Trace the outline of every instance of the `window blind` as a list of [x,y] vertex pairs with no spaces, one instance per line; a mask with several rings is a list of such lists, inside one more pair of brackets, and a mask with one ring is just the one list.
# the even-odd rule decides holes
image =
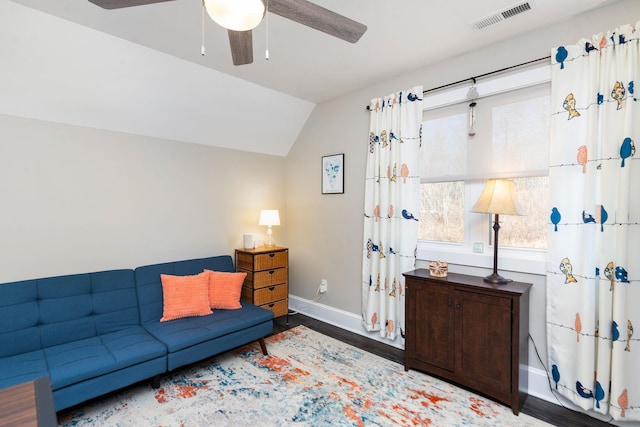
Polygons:
[[[469,136],[470,108],[469,101],[428,109],[423,112],[422,146],[421,151],[421,182],[442,182],[466,180],[510,177],[543,176],[548,174],[549,117],[550,107],[550,82],[544,82],[512,90],[496,91],[494,95],[481,97],[476,101],[474,130],[476,135]],[[437,94],[442,99],[443,94]]]

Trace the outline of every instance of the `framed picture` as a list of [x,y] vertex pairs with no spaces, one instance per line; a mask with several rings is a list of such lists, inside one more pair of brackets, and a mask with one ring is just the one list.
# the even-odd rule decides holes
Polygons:
[[322,194],[344,194],[344,154],[335,154],[322,157],[322,168],[321,172],[322,178]]

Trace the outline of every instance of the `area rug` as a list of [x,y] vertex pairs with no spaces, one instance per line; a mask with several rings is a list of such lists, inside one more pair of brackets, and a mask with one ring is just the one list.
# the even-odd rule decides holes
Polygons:
[[159,389],[154,390],[148,384],[138,385],[89,404],[59,413],[59,422],[65,426],[233,426],[438,426],[544,426],[548,424],[523,414],[515,416],[509,408],[416,371],[405,372],[403,366],[304,327],[300,326],[267,338],[268,357],[262,354],[259,345],[255,343],[179,370],[165,376]]

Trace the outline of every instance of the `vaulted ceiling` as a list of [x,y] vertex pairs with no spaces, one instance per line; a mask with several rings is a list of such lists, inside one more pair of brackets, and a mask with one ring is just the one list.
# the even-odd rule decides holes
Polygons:
[[[76,124],[285,156],[306,119],[316,104],[384,80],[517,35],[618,0],[528,0],[531,10],[482,29],[476,29],[472,24],[496,13],[527,2],[518,0],[348,0],[314,0],[320,5],[367,25],[368,30],[357,44],[351,44],[272,14],[268,14],[268,31],[264,20],[253,32],[254,64],[233,67],[226,31],[202,14],[201,0],[178,0],[114,10],[105,10],[85,0],[11,0],[13,4],[5,1],[0,7],[0,36],[12,42],[0,47],[0,54],[11,64],[0,71],[0,89],[11,97],[13,104],[0,102],[0,113],[57,121]],[[254,134],[226,116],[221,104],[228,105],[262,130]],[[263,147],[251,145],[271,131],[274,139]],[[394,52],[396,61],[383,60],[387,52]],[[268,36],[270,60],[263,59]],[[201,55],[203,32],[206,55]],[[89,96],[99,98],[99,102],[88,101]]]

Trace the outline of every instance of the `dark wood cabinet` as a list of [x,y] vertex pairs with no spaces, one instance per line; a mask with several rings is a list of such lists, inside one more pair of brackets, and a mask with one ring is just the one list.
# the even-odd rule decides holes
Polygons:
[[517,416],[527,394],[529,291],[532,284],[519,282],[510,282],[504,285],[493,285],[485,283],[482,278],[451,273],[445,278],[430,277],[428,269],[418,269],[404,274],[406,281],[406,319],[405,370],[417,369],[453,382],[508,405]]

